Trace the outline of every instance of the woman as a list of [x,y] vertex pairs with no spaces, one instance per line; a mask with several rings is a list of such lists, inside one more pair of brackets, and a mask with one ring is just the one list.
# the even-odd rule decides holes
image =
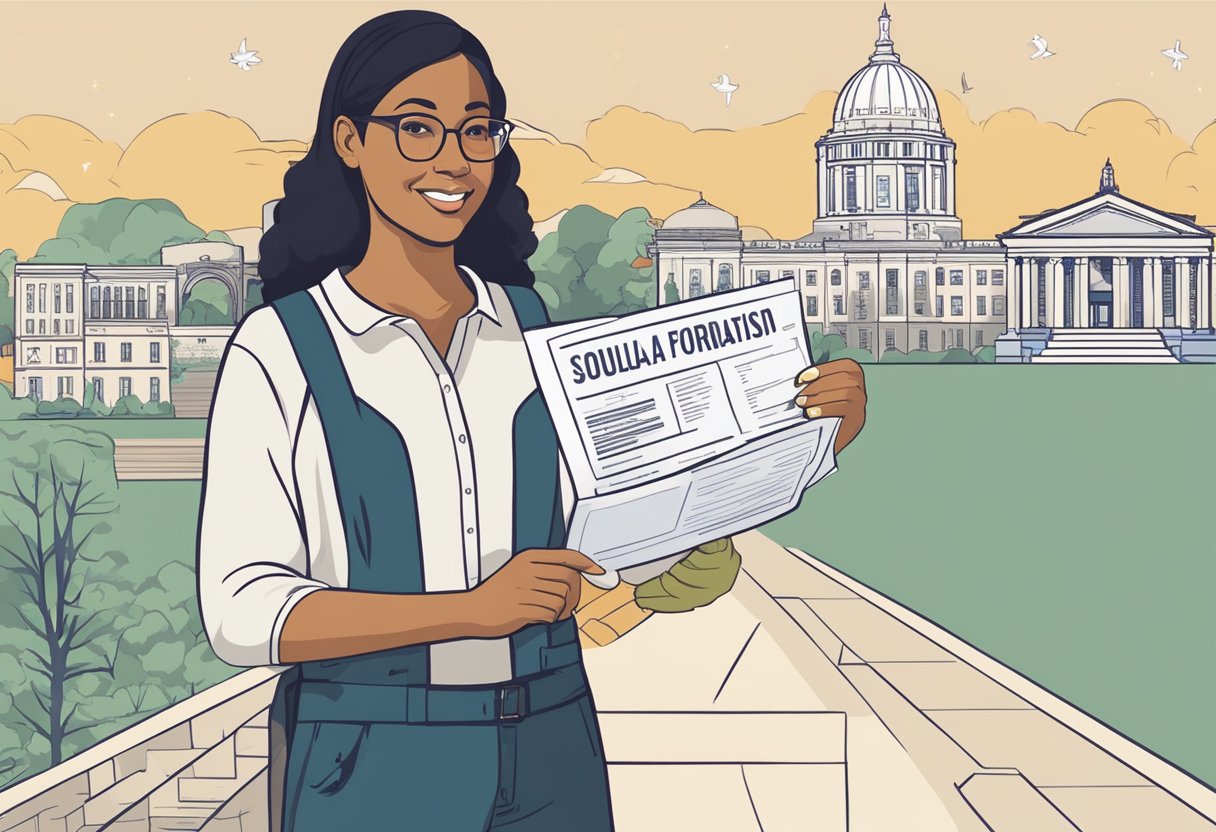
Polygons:
[[[537,246],[508,133],[505,96],[482,46],[472,35],[439,13],[403,10],[378,17],[358,28],[339,49],[323,90],[316,136],[308,153],[285,177],[285,195],[260,246],[265,305],[244,317],[225,354],[209,423],[198,545],[200,600],[206,632],[219,658],[238,666],[285,665],[271,708],[271,820],[283,832],[338,829],[511,830],[612,829],[606,770],[574,621],[584,574],[608,583],[601,567],[563,546],[569,497],[553,428],[536,387],[520,331],[546,321],[525,260]],[[739,566],[734,549],[720,540],[689,556],[707,574],[722,574],[690,599],[640,594],[655,609],[685,610],[726,592]],[[826,398],[851,411],[849,430],[861,429],[842,382]]]

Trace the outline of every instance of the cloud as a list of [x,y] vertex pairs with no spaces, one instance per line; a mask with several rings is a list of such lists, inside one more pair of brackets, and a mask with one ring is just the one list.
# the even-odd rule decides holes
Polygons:
[[[512,140],[522,164],[520,184],[528,195],[530,213],[539,222],[582,202],[614,215],[639,205],[663,218],[695,201],[698,191],[758,233],[788,239],[808,233],[816,213],[815,141],[830,127],[836,92],[815,95],[801,111],[774,122],[738,130],[694,130],[657,114],[619,105],[589,123],[583,144],[568,143],[521,120]],[[13,247],[25,259],[53,235],[69,204],[116,197],[169,199],[204,230],[260,227],[262,204],[282,195],[282,175],[309,147],[305,141],[265,141],[244,121],[213,111],[168,116],[150,125],[125,148],[101,139],[72,121],[44,115],[30,115],[0,129],[0,248]],[[1007,109],[975,123],[958,97],[945,90],[937,96],[944,127],[957,144],[957,208],[967,237],[983,239],[1019,224],[1019,217],[1073,202],[1097,191],[1101,167],[1110,156],[1122,194],[1167,211],[1196,214],[1201,224],[1216,224],[1216,121],[1189,144],[1143,104],[1125,99],[1102,102],[1085,113],[1073,127],[1040,121],[1027,109]],[[16,188],[23,181],[56,184],[66,199],[56,201],[42,189]]]

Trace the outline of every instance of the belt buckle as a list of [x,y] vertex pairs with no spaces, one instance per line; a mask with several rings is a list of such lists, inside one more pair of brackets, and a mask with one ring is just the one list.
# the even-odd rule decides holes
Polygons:
[[499,688],[496,700],[497,712],[496,717],[501,720],[521,720],[525,714],[526,687],[519,685],[507,685]]

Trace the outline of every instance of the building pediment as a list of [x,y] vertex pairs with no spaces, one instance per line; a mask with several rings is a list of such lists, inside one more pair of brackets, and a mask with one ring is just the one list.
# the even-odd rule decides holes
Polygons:
[[1177,216],[1163,212],[1115,193],[1106,193],[1091,197],[1079,203],[1036,216],[999,236],[1005,238],[1050,237],[1188,237],[1212,237],[1212,232]]

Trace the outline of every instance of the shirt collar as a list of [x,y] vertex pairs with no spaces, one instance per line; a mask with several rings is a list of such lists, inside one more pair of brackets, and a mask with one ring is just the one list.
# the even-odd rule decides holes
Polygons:
[[[392,324],[406,320],[411,320],[410,316],[386,310],[372,303],[352,288],[340,269],[336,268],[320,283],[321,290],[341,324],[353,335],[362,335],[379,324]],[[496,324],[500,324],[493,299],[485,282],[470,267],[459,265],[466,277],[466,282],[475,293],[475,303],[469,315],[483,314]]]

